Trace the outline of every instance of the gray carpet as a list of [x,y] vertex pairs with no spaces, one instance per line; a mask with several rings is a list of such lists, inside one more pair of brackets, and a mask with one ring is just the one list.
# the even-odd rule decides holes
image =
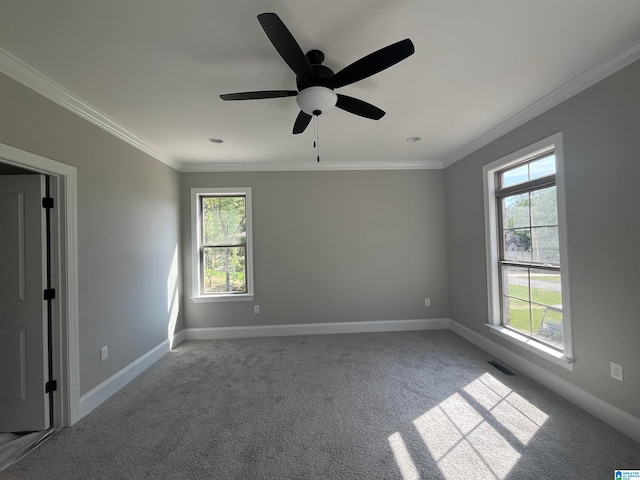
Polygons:
[[0,474],[1,479],[338,479],[612,479],[614,469],[640,469],[640,445],[522,375],[508,376],[486,363],[493,358],[449,331],[308,336],[183,343],[76,425],[57,434],[24,459]]

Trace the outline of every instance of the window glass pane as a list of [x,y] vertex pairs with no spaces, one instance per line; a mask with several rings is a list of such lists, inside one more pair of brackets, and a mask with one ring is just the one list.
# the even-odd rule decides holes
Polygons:
[[530,229],[527,228],[523,229],[519,229],[505,230],[503,233],[503,259],[517,261],[532,261],[531,242],[531,234]]
[[546,310],[546,307],[533,303],[531,304],[532,326],[532,332],[534,336],[539,330]]
[[239,247],[203,247],[203,277],[204,283],[202,293],[206,294],[217,293],[247,293],[246,276],[246,249],[243,245]]
[[526,335],[531,336],[530,304],[528,302],[508,297],[503,297],[503,306],[504,324]]
[[203,244],[208,245],[233,245],[246,244],[246,226],[245,197],[202,197],[202,224]]
[[564,349],[564,334],[563,327],[562,312],[557,312],[549,307],[543,309],[540,325],[534,332],[534,337],[539,340],[549,344],[561,350]]
[[525,164],[506,171],[501,174],[501,187],[503,188],[525,182],[529,180],[528,165],[529,164]]
[[533,255],[533,261],[536,262],[548,264],[560,264],[559,247],[558,227],[535,227],[531,229],[531,248]]
[[503,291],[505,295],[529,301],[529,279],[528,268],[524,268],[511,266],[503,266]]
[[502,202],[503,214],[503,228],[513,228],[528,227],[530,224],[530,202],[529,193],[526,192],[521,194],[513,195],[503,198]]
[[555,226],[558,224],[556,187],[554,186],[531,192],[530,196],[531,212],[531,220],[532,226]]
[[563,335],[562,301],[561,294],[561,276],[559,272],[548,271],[540,269],[531,269],[531,291],[532,301],[538,303],[532,305],[533,317],[533,331],[536,338],[560,349],[564,348]]
[[529,167],[531,180],[555,174],[556,171],[555,156],[553,154],[529,163]]
[[545,306],[551,306],[561,310],[562,297],[561,296],[561,277],[559,272],[540,269],[531,269],[530,277],[531,287],[531,300]]

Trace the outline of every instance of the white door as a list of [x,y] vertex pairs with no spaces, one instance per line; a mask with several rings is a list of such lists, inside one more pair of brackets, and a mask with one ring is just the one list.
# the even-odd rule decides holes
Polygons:
[[47,309],[43,296],[46,285],[46,234],[45,213],[41,203],[44,193],[44,175],[22,175],[0,176],[0,432],[12,432],[45,430],[50,427],[48,396],[45,392],[45,384],[48,378]]

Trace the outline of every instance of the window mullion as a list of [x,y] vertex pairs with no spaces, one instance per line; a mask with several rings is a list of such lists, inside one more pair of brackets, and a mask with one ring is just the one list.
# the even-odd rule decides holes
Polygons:
[[520,262],[505,260],[498,260],[501,265],[518,267],[527,268],[531,268],[543,270],[548,270],[556,272],[561,272],[561,266],[559,265],[544,264],[540,264],[529,262]]
[[204,251],[205,247],[204,246],[200,246],[199,251],[199,278],[200,276],[199,283],[200,293],[204,292],[205,288],[204,281],[205,272],[204,257]]
[[530,192],[550,187],[556,184],[556,175],[549,175],[551,176],[544,177],[509,187],[503,188],[496,191],[496,196],[500,198],[520,193]]
[[533,316],[532,301],[531,278],[531,268],[527,268],[527,273],[528,295],[528,299],[529,321],[529,336],[532,337],[533,335]]
[[202,247],[203,248],[207,247],[212,248],[236,248],[245,247],[245,243],[239,243],[237,244],[203,244]]

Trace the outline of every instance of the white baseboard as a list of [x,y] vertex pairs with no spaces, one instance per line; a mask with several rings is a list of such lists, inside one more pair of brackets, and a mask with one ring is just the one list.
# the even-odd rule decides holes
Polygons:
[[185,331],[184,329],[174,334],[171,343],[171,349],[175,348],[183,342],[185,341]]
[[[91,412],[119,390],[152,365],[170,351],[170,340],[165,341],[136,360],[120,371],[91,390],[80,398],[80,418],[82,418]],[[175,341],[177,334],[174,338],[174,347]],[[185,335],[182,335],[183,340]]]
[[383,332],[440,329],[449,329],[449,318],[438,318],[436,319],[393,320],[383,321],[352,322],[315,323],[307,324],[288,324],[257,326],[220,327],[198,328],[188,328],[184,330],[186,340],[203,340],[256,337],[305,335],[351,333]]
[[450,329],[473,344],[509,365],[573,403],[634,440],[640,443],[640,420],[624,411],[581,389],[559,377],[532,363],[508,349],[496,343],[482,335],[450,319]]

